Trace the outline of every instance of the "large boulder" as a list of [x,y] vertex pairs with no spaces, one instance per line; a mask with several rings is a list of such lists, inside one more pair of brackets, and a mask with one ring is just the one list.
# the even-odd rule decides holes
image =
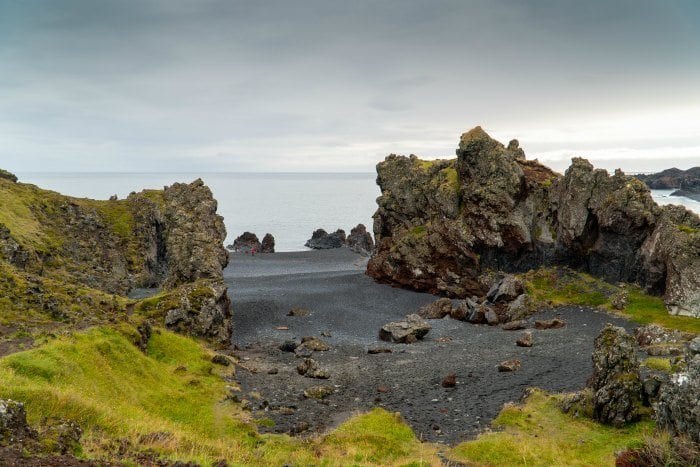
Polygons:
[[675,434],[687,436],[696,443],[700,443],[700,353],[693,356],[688,365],[687,370],[671,376],[671,381],[661,386],[658,401],[655,405],[655,412],[657,421],[660,425],[669,429]]
[[379,331],[379,338],[385,341],[397,343],[413,343],[422,338],[431,330],[432,326],[417,314],[410,314],[403,320],[398,321],[385,324]]
[[417,313],[419,316],[425,319],[441,319],[447,316],[452,314],[453,310],[453,306],[451,300],[447,298],[441,298],[437,300],[420,308]]
[[346,238],[345,232],[341,229],[339,229],[332,233],[328,233],[322,229],[318,229],[313,232],[312,236],[305,244],[306,247],[314,249],[329,249],[340,248],[345,244]]
[[374,248],[374,242],[371,233],[368,232],[364,224],[358,224],[356,227],[352,228],[350,233],[347,237],[346,242],[347,246],[352,250],[363,255],[370,255]]
[[236,252],[246,253],[257,252],[261,252],[261,243],[256,234],[246,231],[234,240],[233,244],[229,245],[228,248]]
[[642,405],[642,385],[639,375],[639,363],[636,356],[634,338],[626,332],[624,328],[618,327],[608,324],[595,339],[593,356],[593,372],[588,385],[593,391],[593,416],[598,421],[618,427],[638,419]]
[[377,245],[367,267],[367,273],[378,281],[409,288],[453,297],[484,296],[489,292],[494,272],[518,273],[544,266],[564,265],[587,272],[611,282],[634,282],[643,285],[650,293],[662,294],[671,313],[700,316],[700,217],[681,207],[658,207],[644,183],[617,170],[612,176],[604,170],[596,169],[585,159],[575,158],[564,175],[557,174],[536,161],[528,161],[516,140],[505,146],[477,127],[461,136],[456,159],[425,161],[417,158],[391,155],[377,165],[377,182],[381,190],[374,219],[374,231]]

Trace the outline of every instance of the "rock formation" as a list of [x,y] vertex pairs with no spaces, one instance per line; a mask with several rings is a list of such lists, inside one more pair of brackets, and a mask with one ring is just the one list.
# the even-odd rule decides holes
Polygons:
[[[124,200],[100,201],[72,198],[0,177],[0,204],[9,208],[0,211],[0,294],[12,301],[16,310],[37,310],[65,323],[93,323],[127,309],[150,309],[149,319],[157,318],[164,323],[166,312],[178,307],[192,318],[189,322],[199,324],[186,331],[205,337],[226,337],[230,332],[230,307],[222,272],[228,261],[228,254],[222,245],[226,234],[222,217],[217,214],[217,203],[208,187],[200,179],[189,184],[177,183],[162,190],[149,190],[131,194]],[[162,293],[139,304],[129,303],[125,296],[132,288],[160,288]]]
[[691,357],[687,370],[671,376],[671,381],[662,386],[657,404],[655,404],[656,418],[659,424],[669,429],[676,434],[682,434],[687,436],[696,443],[700,443],[700,394],[700,352]]
[[374,242],[371,234],[367,230],[364,224],[359,224],[352,229],[346,240],[346,244],[351,250],[364,255],[370,255],[374,249]]
[[329,234],[323,229],[318,229],[313,232],[312,236],[305,244],[306,247],[314,249],[326,249],[341,248],[345,243],[346,239],[345,230],[339,229],[334,232]]
[[676,168],[668,169],[658,173],[643,175],[645,174],[636,175],[636,177],[645,183],[652,189],[674,189],[673,196],[685,196],[696,200],[700,200],[700,167],[694,167],[684,171]]
[[256,234],[246,231],[234,240],[233,244],[227,246],[228,249],[236,252],[249,253],[253,251],[258,252],[261,250],[261,243],[258,238]]
[[260,252],[263,253],[275,253],[275,240],[273,235],[269,233],[266,233],[262,240]]
[[453,297],[484,296],[493,284],[494,271],[521,272],[547,265],[564,265],[588,272],[611,282],[637,282],[653,293],[662,294],[671,313],[700,316],[700,217],[686,210],[675,206],[660,207],[654,203],[646,186],[638,180],[617,170],[612,176],[577,157],[563,176],[534,161],[527,161],[516,139],[505,146],[489,137],[479,126],[461,136],[456,159],[424,161],[417,158],[391,155],[377,166],[377,181],[382,191],[374,218],[376,249],[368,264],[367,273],[378,281]]

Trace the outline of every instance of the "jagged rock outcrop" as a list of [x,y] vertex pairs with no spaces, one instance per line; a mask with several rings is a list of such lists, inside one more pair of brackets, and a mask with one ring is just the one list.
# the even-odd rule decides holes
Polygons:
[[661,386],[658,402],[655,404],[656,418],[659,424],[669,429],[674,433],[686,435],[696,443],[700,443],[700,394],[700,353],[694,355],[688,365],[687,370],[671,376],[670,382]]
[[261,243],[256,234],[246,231],[234,240],[233,244],[227,246],[228,249],[237,252],[248,253],[255,252],[259,252],[261,249]]
[[273,235],[269,233],[266,233],[262,240],[260,252],[263,253],[275,253],[275,240]]
[[593,417],[600,422],[617,426],[621,426],[637,419],[640,415],[640,409],[642,405],[642,384],[639,377],[639,364],[635,352],[635,339],[622,328],[608,324],[595,339],[593,356],[593,373],[588,384],[593,392]]
[[365,255],[370,255],[374,248],[374,242],[371,234],[367,230],[365,224],[358,224],[356,227],[352,228],[350,233],[347,237],[346,244],[352,251]]
[[646,186],[638,180],[617,171],[612,176],[577,157],[563,176],[534,161],[527,161],[516,139],[504,146],[478,127],[461,136],[456,159],[425,161],[416,158],[391,155],[377,166],[377,181],[382,191],[374,218],[374,229],[377,246],[368,264],[367,273],[379,281],[453,297],[484,296],[492,284],[493,271],[522,272],[543,266],[564,265],[591,273],[611,282],[637,282],[653,293],[663,294],[670,312],[700,317],[700,217],[679,207],[660,207],[654,203]]
[[317,229],[312,233],[312,237],[305,243],[306,247],[314,249],[327,249],[340,248],[345,244],[346,236],[344,230],[340,229],[328,234],[324,229]]

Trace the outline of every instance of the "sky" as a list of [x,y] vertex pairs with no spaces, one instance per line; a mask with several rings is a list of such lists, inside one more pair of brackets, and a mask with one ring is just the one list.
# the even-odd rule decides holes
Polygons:
[[103,0],[0,1],[0,167],[15,171],[117,171],[122,172],[369,171],[389,153],[416,154],[426,158],[453,157],[461,133],[479,124],[502,143],[516,137],[527,154],[563,172],[573,155],[586,157],[599,167],[637,172],[700,165],[700,0],[522,0],[352,0],[255,0],[251,1]]

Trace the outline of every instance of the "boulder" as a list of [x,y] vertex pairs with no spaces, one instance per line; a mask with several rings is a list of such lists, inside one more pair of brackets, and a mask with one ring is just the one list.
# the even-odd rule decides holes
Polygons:
[[0,446],[14,445],[21,444],[26,440],[32,439],[36,438],[36,434],[30,427],[27,422],[24,404],[12,400],[0,399]]
[[330,376],[328,372],[320,367],[316,361],[310,358],[306,358],[298,365],[296,369],[299,374],[309,378],[324,379],[328,379]]
[[564,327],[566,325],[565,321],[558,318],[555,318],[547,320],[535,320],[535,328],[540,330],[549,329],[555,329]]
[[379,332],[379,337],[381,340],[398,343],[412,343],[424,337],[432,328],[430,324],[418,315],[414,314],[410,314],[403,320],[389,323],[384,325]]
[[262,240],[260,250],[261,253],[275,253],[275,240],[273,235],[269,233],[266,233]]
[[456,374],[454,373],[450,373],[444,377],[441,384],[443,388],[453,388],[455,387],[457,382],[456,379]]
[[463,321],[467,321],[477,309],[479,305],[475,299],[466,298],[459,303],[457,307],[452,307],[450,314],[451,318]]
[[527,326],[527,322],[523,320],[514,320],[516,321],[511,321],[506,323],[502,325],[501,329],[508,331],[525,329]]
[[492,303],[509,302],[514,300],[524,293],[524,285],[520,279],[510,273],[492,285],[487,294],[487,300]]
[[684,435],[696,443],[700,443],[700,397],[700,354],[695,354],[690,361],[686,370],[672,375],[669,383],[662,385],[659,394],[658,401],[654,406],[656,419],[659,425],[668,429],[676,435]]
[[325,342],[315,337],[310,336],[302,337],[301,344],[297,348],[298,351],[301,347],[302,348],[308,349],[312,351],[326,351],[330,350],[330,346]]
[[499,372],[511,372],[515,371],[519,369],[521,365],[521,361],[517,359],[512,359],[514,360],[510,360],[502,362],[497,367]]
[[234,240],[233,244],[229,245],[228,248],[236,252],[247,253],[256,253],[261,251],[261,244],[256,234],[246,231]]
[[635,340],[622,328],[608,324],[595,339],[593,357],[593,374],[589,380],[588,385],[593,391],[593,415],[595,419],[603,423],[619,427],[638,419],[642,405],[642,386],[639,375],[639,364],[635,351]]
[[498,315],[494,309],[490,307],[487,307],[484,316],[487,323],[492,326],[496,325],[500,323],[500,319]]
[[294,352],[296,349],[298,345],[295,341],[291,340],[286,340],[278,347],[281,351],[286,352]]
[[327,249],[340,248],[345,244],[346,238],[345,232],[341,229],[339,229],[332,233],[328,233],[322,229],[318,229],[313,232],[312,236],[305,244],[306,247],[314,249]]
[[535,309],[529,295],[522,293],[507,305],[504,315],[506,321],[522,320],[524,318],[533,313],[534,309]]
[[525,331],[521,336],[516,342],[516,345],[520,347],[532,347],[533,343],[533,336],[531,331]]
[[304,390],[303,394],[305,398],[321,400],[333,394],[335,390],[332,386],[324,385],[315,385],[317,386],[312,386]]
[[447,298],[441,298],[437,300],[420,308],[417,313],[419,316],[425,319],[441,319],[451,314],[453,310],[452,301]]
[[352,229],[346,240],[346,244],[351,250],[364,255],[369,256],[374,249],[374,242],[372,236],[363,224],[359,224]]
[[178,332],[208,339],[222,345],[228,344],[231,336],[232,319],[231,306],[226,285],[222,282],[200,281],[190,285],[184,285],[169,293],[169,299],[164,299],[161,304],[169,307],[165,310],[164,319],[165,325],[168,329]]

